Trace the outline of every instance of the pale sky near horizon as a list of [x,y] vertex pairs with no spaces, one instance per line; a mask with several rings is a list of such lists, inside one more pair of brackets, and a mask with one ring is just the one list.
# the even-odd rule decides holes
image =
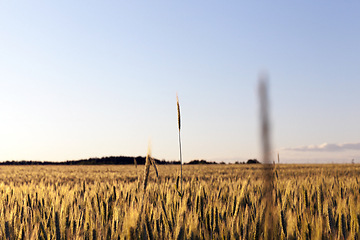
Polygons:
[[179,160],[176,100],[176,91],[179,96],[182,120],[182,148],[185,162],[195,159],[231,162],[256,158],[261,160],[257,87],[259,73],[266,72],[269,77],[269,89],[273,158],[279,152],[282,163],[350,163],[352,159],[360,164],[360,1],[159,1],[1,1],[0,6],[0,160],[20,160],[60,161],[109,156],[145,156],[150,138],[153,156],[158,159]]

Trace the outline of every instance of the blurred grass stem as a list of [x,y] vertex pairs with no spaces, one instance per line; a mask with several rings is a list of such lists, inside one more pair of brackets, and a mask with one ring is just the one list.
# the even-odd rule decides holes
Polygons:
[[270,141],[270,135],[269,112],[268,94],[267,85],[267,75],[262,75],[259,80],[259,89],[260,111],[261,133],[262,156],[264,165],[264,194],[266,202],[266,208],[265,233],[265,239],[273,239],[274,235],[274,229],[273,202],[273,198],[272,198],[274,186],[273,164],[271,164],[270,153],[271,146]]

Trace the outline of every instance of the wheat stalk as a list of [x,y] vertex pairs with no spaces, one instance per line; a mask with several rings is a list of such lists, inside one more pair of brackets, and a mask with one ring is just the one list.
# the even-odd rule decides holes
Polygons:
[[177,92],[176,94],[177,104],[177,111],[178,121],[179,137],[179,153],[180,157],[181,171],[181,183],[180,194],[182,198],[182,184],[183,180],[182,175],[182,159],[181,142],[181,138],[180,133],[181,127],[181,123],[180,106]]
[[159,180],[160,180],[157,168],[155,160],[152,158],[151,157],[151,162],[154,168],[156,175],[156,176],[158,179]]
[[146,159],[145,164],[144,173],[143,190],[142,202],[140,214],[142,212],[144,203],[144,198],[146,190],[146,189],[148,182],[149,173],[150,169],[151,157],[151,150],[150,143],[149,141],[148,147]]
[[266,218],[265,223],[266,239],[272,239],[274,231],[273,227],[274,227],[273,205],[273,201],[272,196],[274,187],[274,183],[273,166],[271,165],[270,154],[271,145],[270,142],[270,135],[269,112],[268,98],[267,83],[267,76],[261,76],[259,83],[259,89],[260,111],[261,133],[262,152],[265,172],[264,177],[265,186],[264,187],[264,193],[266,204]]

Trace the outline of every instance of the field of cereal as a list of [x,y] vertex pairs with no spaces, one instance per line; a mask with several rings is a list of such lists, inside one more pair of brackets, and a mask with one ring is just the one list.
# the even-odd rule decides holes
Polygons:
[[97,166],[1,166],[0,171],[0,239],[263,239],[267,238],[265,224],[271,224],[273,239],[360,239],[360,165],[276,165],[273,171],[275,181],[271,211],[273,215],[273,223],[265,222],[265,202],[263,198],[264,176],[263,165],[229,164],[217,165],[183,165],[183,197],[179,195],[176,187],[180,173],[180,166],[168,165],[158,166],[159,178],[155,175],[154,168],[151,167],[147,186],[144,192],[144,165],[132,166],[107,165]]

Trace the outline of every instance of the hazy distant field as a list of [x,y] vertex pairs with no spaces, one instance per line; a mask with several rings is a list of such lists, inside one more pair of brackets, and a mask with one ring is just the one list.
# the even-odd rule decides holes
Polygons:
[[[144,174],[144,166],[111,166],[1,166],[0,171],[0,239],[77,239],[132,239],[137,238],[160,239],[164,238],[175,239],[264,239],[265,215],[264,211],[265,203],[263,196],[263,165],[183,165],[184,186],[184,197],[180,197],[176,189],[176,181],[181,166],[158,166],[160,179],[157,178],[151,166],[148,186],[144,194],[143,186]],[[273,213],[273,231],[274,239],[360,239],[360,165],[276,165],[274,172],[275,179],[274,204],[271,208]],[[143,212],[139,215],[143,199]]]

